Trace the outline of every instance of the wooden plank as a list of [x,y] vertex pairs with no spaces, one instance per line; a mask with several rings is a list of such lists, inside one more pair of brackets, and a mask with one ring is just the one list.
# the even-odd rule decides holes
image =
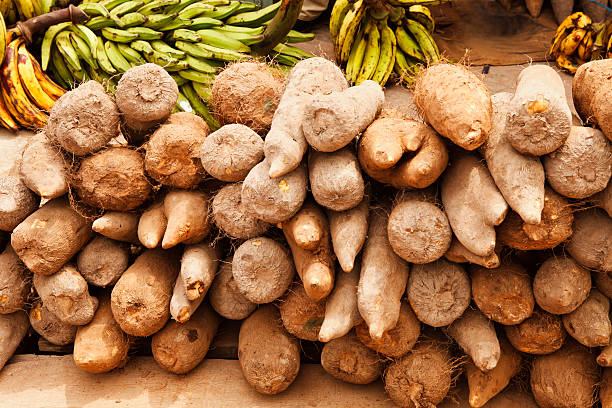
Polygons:
[[334,408],[368,408],[372,407],[389,408],[394,406],[387,397],[380,381],[364,386],[352,385],[336,380],[324,372],[320,365],[304,364],[296,381],[284,392],[275,396],[262,395],[253,390],[243,378],[238,360],[207,359],[189,374],[177,376],[163,371],[151,357],[136,357],[130,360],[124,369],[115,370],[110,373],[94,375],[82,371],[75,366],[71,355],[61,356],[42,356],[20,355],[12,359],[0,373],[0,384],[1,406],[15,408],[105,408],[109,407],[132,408],[187,408],[191,407],[206,408],[287,408],[291,407]]

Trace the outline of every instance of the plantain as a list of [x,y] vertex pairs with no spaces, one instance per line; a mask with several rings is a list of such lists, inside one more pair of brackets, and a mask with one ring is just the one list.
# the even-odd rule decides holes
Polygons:
[[373,75],[372,76],[372,80],[378,82],[381,86],[385,85],[389,77],[393,71],[394,63],[395,63],[396,49],[397,44],[395,35],[392,29],[388,26],[386,22],[382,22],[380,30],[381,34],[381,48],[379,60]]
[[356,75],[361,67],[363,60],[368,39],[365,32],[368,25],[366,21],[364,25],[360,30],[355,40],[348,59],[345,71],[347,78],[350,82],[354,82],[356,79]]
[[58,34],[71,25],[70,21],[54,25],[48,28],[43,38],[41,49],[41,63],[43,71],[47,70],[49,62],[51,55],[51,49],[55,38]]
[[421,61],[425,61],[425,57],[422,52],[417,42],[402,26],[398,26],[395,31],[395,34],[398,46],[405,54],[417,59]]
[[583,39],[587,33],[587,29],[580,29],[576,28],[567,36],[563,40],[560,45],[559,51],[564,54],[568,56],[573,54],[576,50]]
[[360,25],[365,14],[366,8],[363,0],[357,0],[346,15],[340,28],[336,51],[336,59],[342,63],[347,62],[355,35]]
[[229,17],[226,21],[227,24],[241,26],[252,27],[256,27],[260,26],[265,22],[271,20],[279,9],[283,1],[279,1],[270,5],[259,10],[242,13]]
[[569,73],[574,74],[578,68],[578,64],[571,59],[571,57],[569,57],[563,54],[559,54],[556,59],[557,65],[561,68],[567,70]]
[[19,76],[24,88],[31,100],[40,108],[49,112],[55,101],[53,98],[47,94],[40,84],[35,72],[30,55],[23,43],[21,43],[18,48],[17,65]]
[[366,80],[371,78],[378,64],[380,53],[380,33],[375,23],[371,22],[366,30],[368,38],[368,41],[362,65],[355,82],[357,85]]
[[426,60],[432,63],[439,62],[440,58],[439,51],[436,43],[431,34],[423,25],[416,21],[412,20],[406,20],[404,24],[406,28],[415,38]]
[[406,18],[417,21],[418,22],[425,27],[430,34],[433,34],[435,27],[435,21],[428,7],[420,4],[416,4],[408,7],[408,13]]

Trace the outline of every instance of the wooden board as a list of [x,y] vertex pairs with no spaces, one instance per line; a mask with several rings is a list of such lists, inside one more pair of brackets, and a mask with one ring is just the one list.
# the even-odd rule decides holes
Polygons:
[[124,369],[115,370],[110,373],[94,375],[82,371],[75,366],[71,355],[61,356],[46,356],[20,355],[13,358],[0,373],[0,406],[15,408],[106,408],[110,407],[131,408],[187,408],[191,407],[206,408],[287,408],[291,407],[336,408],[344,407],[357,408],[390,408],[394,406],[387,397],[380,381],[364,386],[352,385],[336,380],[324,372],[320,365],[304,364],[298,377],[288,390],[275,396],[263,396],[254,391],[244,379],[238,361],[232,360],[207,359],[189,374],[180,376],[164,372],[151,357],[136,357],[130,360]]

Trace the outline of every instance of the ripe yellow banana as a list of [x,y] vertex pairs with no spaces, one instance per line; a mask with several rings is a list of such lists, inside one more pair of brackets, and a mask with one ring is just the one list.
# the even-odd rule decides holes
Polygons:
[[433,34],[435,27],[435,21],[428,7],[420,4],[416,4],[409,7],[408,11],[407,18],[417,21],[423,25],[429,32]]
[[581,12],[576,12],[567,17],[557,28],[556,32],[551,42],[551,46],[549,50],[549,56],[556,56],[559,51],[561,44],[572,31],[574,29],[584,29],[591,25],[592,21],[590,17]]
[[414,78],[419,69],[418,63],[412,60],[408,57],[397,47],[396,53],[396,57],[395,61],[394,70],[399,77],[401,82],[411,85],[414,83]]
[[366,7],[363,0],[357,0],[351,7],[343,20],[338,37],[338,51],[336,57],[339,62],[347,62],[352,44],[354,40],[354,36],[358,29],[362,19],[365,14]]
[[0,63],[1,63],[4,57],[7,45],[8,45],[8,40],[5,21],[2,13],[0,11]]
[[559,54],[556,59],[556,61],[559,67],[564,69],[568,71],[569,73],[574,74],[578,68],[578,64],[569,58],[572,58],[563,54]]
[[593,36],[593,32],[588,31],[580,43],[578,47],[576,52],[579,58],[586,61],[590,60],[594,40]]
[[57,84],[48,76],[43,72],[37,60],[30,54],[30,59],[32,63],[36,77],[44,91],[48,95],[53,99],[56,100],[67,92],[62,87]]
[[366,80],[370,79],[377,67],[380,54],[380,34],[377,25],[371,21],[366,29],[368,41],[361,68],[355,82],[357,85]]
[[353,44],[346,67],[346,77],[350,82],[354,82],[362,64],[365,51],[367,44],[367,38],[365,34],[365,29],[367,24],[364,20],[364,23],[359,32]]
[[426,59],[431,63],[437,63],[440,59],[439,50],[435,41],[432,36],[422,24],[412,20],[406,20],[405,25],[406,29],[413,35]]
[[17,131],[19,129],[19,125],[14,120],[5,104],[2,96],[0,94],[0,125],[5,128],[13,131]]
[[371,79],[377,82],[382,86],[384,86],[390,75],[393,70],[396,52],[396,40],[394,32],[385,22],[381,24],[380,33],[381,31],[381,48],[380,55],[377,66]]
[[586,36],[587,32],[585,29],[574,29],[561,43],[560,48],[560,52],[568,56],[573,54],[576,50],[583,39]]
[[348,0],[336,0],[332,9],[329,26],[330,34],[332,39],[332,43],[336,46],[337,40],[338,35],[344,18],[350,9],[351,7],[351,2]]
[[18,49],[17,67],[18,67],[19,76],[27,94],[29,95],[31,101],[32,101],[40,108],[46,111],[50,111],[55,101],[48,95],[46,93],[41,86],[36,76],[33,65],[32,66],[30,55],[25,46],[25,44],[21,43]]

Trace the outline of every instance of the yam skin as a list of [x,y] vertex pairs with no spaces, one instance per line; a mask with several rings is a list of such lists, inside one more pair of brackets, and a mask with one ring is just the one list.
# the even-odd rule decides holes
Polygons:
[[574,221],[573,211],[570,202],[555,192],[550,187],[545,187],[544,207],[541,216],[541,222],[538,224],[528,224],[523,221],[517,213],[510,211],[502,223],[497,229],[497,238],[500,244],[519,250],[540,250],[554,248],[572,235],[572,224]]
[[573,226],[574,232],[567,244],[566,249],[573,258],[584,267],[605,272],[612,272],[612,219],[606,215],[603,211],[596,209],[591,209],[580,212],[576,214]]
[[0,230],[10,232],[14,229],[31,214],[38,209],[40,200],[23,182],[15,169],[6,174],[0,175]]
[[92,229],[96,232],[108,238],[118,241],[133,243],[139,243],[138,230],[140,215],[135,213],[115,211],[110,211],[95,220],[92,225]]
[[209,290],[209,300],[210,304],[217,313],[226,319],[237,320],[241,320],[246,318],[257,308],[257,304],[250,301],[240,293],[232,273],[232,259],[228,258],[220,266],[217,274]]
[[310,186],[312,194],[316,202],[322,206],[334,211],[344,211],[352,208],[358,205],[363,199],[365,189],[365,185],[357,159],[353,153],[348,148],[330,153],[322,153],[314,151],[310,153],[308,162]]
[[178,85],[162,66],[151,63],[133,67],[123,74],[117,85],[115,96],[117,105],[127,125],[130,126],[130,121],[145,122],[153,122],[165,119],[170,115],[177,102],[178,96]]
[[603,369],[603,371],[599,391],[599,396],[602,408],[612,408],[612,369],[608,368]]
[[249,240],[241,244],[235,251],[232,266],[232,273],[238,289],[249,301],[257,304],[270,303],[284,294],[293,280],[295,269],[288,250],[281,244],[271,239],[263,237],[258,237]]
[[289,289],[284,297],[279,302],[279,309],[283,325],[288,332],[297,338],[310,341],[317,341],[319,336],[319,331],[325,316],[325,302],[315,302],[308,296],[301,284],[296,283]]
[[518,325],[508,326],[504,326],[505,332],[510,343],[518,350],[522,352],[531,354],[542,355],[553,353],[561,348],[567,335],[562,323],[561,317],[556,315],[551,314],[536,308],[531,316]]
[[173,285],[180,269],[178,257],[175,251],[163,251],[159,249],[145,250],[124,273],[114,286],[111,296],[111,303],[113,316],[124,332],[133,336],[149,336],[162,329],[170,317],[169,308]]
[[612,277],[608,272],[603,272],[593,271],[592,278],[597,289],[608,298],[612,298]]
[[464,368],[468,382],[470,392],[469,399],[470,406],[476,408],[483,407],[490,400],[502,391],[509,383],[512,378],[520,371],[521,361],[521,355],[505,338],[501,337],[499,341],[501,353],[497,366],[489,372],[483,372],[476,367],[472,361],[468,361]]
[[603,190],[592,197],[590,199],[594,204],[606,211],[608,215],[612,217],[612,183],[609,183],[607,187]]
[[451,228],[444,212],[434,204],[421,199],[415,195],[400,197],[390,213],[387,228],[389,242],[396,254],[408,262],[416,264],[423,264],[435,261],[443,256],[450,246],[452,235]]
[[[598,90],[606,86],[612,72],[612,61],[605,59],[600,59],[587,62],[579,66],[574,76],[572,84],[572,93],[574,105],[578,114],[584,123],[596,126],[598,125],[598,118],[595,114],[595,96]],[[608,138],[608,133],[604,132]]]
[[314,95],[304,108],[302,123],[302,132],[309,145],[314,149],[321,152],[334,152],[346,146],[367,128],[380,112],[385,101],[385,97],[382,87],[375,81],[366,80],[360,84],[341,91]]
[[580,343],[588,347],[607,346],[610,342],[612,327],[609,316],[610,308],[610,303],[607,297],[594,288],[587,299],[576,309],[571,313],[563,315],[562,319],[565,328],[570,335]]
[[605,189],[612,174],[612,150],[608,141],[600,131],[593,128],[573,126],[569,136],[565,142],[559,149],[548,155],[543,160],[547,181],[556,192],[567,197],[578,199],[586,198]]
[[[334,284],[334,269],[332,256],[328,221],[323,211],[311,202],[307,202],[297,214],[287,222],[282,225],[284,235],[291,250],[296,270],[301,279],[307,295],[316,302],[328,296],[332,291]],[[305,237],[309,237],[311,232],[318,238],[311,243],[304,244]]]
[[526,0],[525,3],[527,9],[531,17],[535,18],[539,17],[544,1],[545,0]]
[[144,172],[143,159],[139,153],[129,148],[115,147],[103,151],[83,159],[78,169],[73,175],[74,181],[73,185],[78,195],[83,202],[91,206],[108,210],[125,211],[135,209],[147,200],[151,193],[151,186]]
[[140,243],[149,249],[156,248],[162,240],[167,226],[167,219],[164,210],[164,205],[163,201],[159,201],[154,203],[144,211],[139,220],[137,233]]
[[8,314],[24,309],[31,290],[32,280],[32,275],[9,244],[0,255],[0,314]]
[[[496,235],[494,227],[502,222],[508,210],[508,206],[495,184],[489,172],[482,162],[474,154],[457,154],[454,161],[442,179],[441,186],[441,197],[444,208],[452,229],[458,240],[471,252],[480,256],[490,255],[494,250],[496,243]],[[476,200],[475,196],[481,198]]]
[[595,401],[595,397],[599,375],[599,370],[591,353],[585,348],[574,343],[568,343],[558,351],[550,355],[537,357],[532,361],[530,381],[532,391],[539,407],[544,408],[564,407],[587,408],[592,406]]
[[190,318],[203,302],[204,296],[199,297],[194,300],[190,300],[187,295],[187,290],[184,282],[182,278],[179,274],[174,284],[172,296],[170,302],[170,312],[171,318],[181,323],[187,322]]
[[247,212],[268,223],[279,223],[287,220],[297,213],[306,198],[308,179],[306,171],[302,165],[278,178],[270,178],[268,174],[270,165],[267,159],[252,168],[244,181],[242,187],[242,202]]
[[129,348],[130,339],[121,329],[115,319],[112,311],[111,300],[107,294],[101,296],[100,305],[92,321],[88,324],[78,328],[75,339],[73,356],[76,366],[89,373],[102,373],[110,371],[115,368],[124,366],[127,361]]
[[232,124],[237,123],[245,125],[261,134],[265,134],[270,127],[284,88],[281,80],[266,64],[252,61],[230,64],[225,69],[215,76],[212,88],[212,104],[215,108],[214,113],[216,119],[222,124]]
[[200,118],[191,120],[176,120],[176,122],[162,124],[151,136],[146,145],[145,164],[145,169],[148,175],[161,184],[177,188],[187,189],[196,187],[203,179],[204,173],[200,158],[200,152],[203,142],[210,133],[210,129],[204,120]]
[[221,253],[219,249],[208,243],[203,243],[186,246],[181,261],[181,266],[180,277],[183,281],[187,291],[186,295],[189,300],[195,300],[205,296],[213,280],[218,268]]
[[612,367],[612,345],[608,344],[601,349],[600,353],[597,357],[596,360],[598,365],[602,367]]
[[[514,408],[518,407],[525,408],[540,408],[536,403],[530,390],[525,390],[520,386],[513,386],[511,385],[498,394],[481,407],[486,408]],[[441,404],[436,407],[441,408],[473,408],[469,403],[469,391],[462,389],[459,390],[459,395],[453,395],[453,389],[449,394],[449,395]]]
[[61,152],[54,146],[51,143],[43,131],[29,139],[27,144],[23,151],[20,166],[20,173],[23,183],[31,190],[38,195],[45,199],[52,199],[62,196],[68,192],[68,172],[65,160]]
[[478,77],[462,66],[442,63],[431,66],[422,72],[417,78],[414,93],[414,102],[422,116],[438,133],[462,148],[468,150],[475,150],[484,143],[492,126],[492,109],[491,98],[486,86]]
[[182,323],[171,321],[161,330],[153,335],[151,341],[151,348],[154,359],[164,369],[175,374],[184,374],[192,370],[203,360],[207,353],[221,321],[219,317],[207,304],[203,304],[191,317],[188,322]]
[[335,378],[348,383],[357,384],[368,384],[379,378],[382,373],[384,367],[384,363],[380,358],[376,352],[364,346],[358,339],[352,331],[344,336],[332,340],[323,347],[321,355],[321,365],[326,372]]
[[543,166],[538,157],[521,154],[513,148],[509,141],[505,123],[509,108],[509,103],[513,96],[509,93],[499,93],[492,96],[493,110],[493,126],[485,143],[481,149],[491,175],[504,198],[510,207],[528,224],[537,224],[541,222],[541,216],[544,205],[545,191],[545,175]]
[[96,236],[80,251],[77,257],[77,267],[82,276],[91,284],[95,286],[106,287],[114,285],[127,268],[129,261],[129,249],[127,246],[103,236]]
[[342,91],[348,88],[348,84],[341,70],[335,63],[320,57],[316,57],[300,61],[292,68],[286,80],[284,92],[280,100],[264,143],[264,154],[269,165],[266,169],[266,174],[270,178],[277,178],[287,174],[298,168],[307,149],[308,145],[303,133],[303,121],[306,107],[313,99],[315,95]]
[[261,235],[267,231],[271,226],[270,224],[257,218],[250,213],[242,201],[242,183],[234,183],[223,186],[217,193],[213,199],[212,204],[212,216],[217,227],[232,238],[241,239],[246,239]]
[[81,249],[92,235],[89,221],[73,210],[65,198],[60,198],[49,201],[33,213],[14,229],[10,239],[12,247],[29,270],[36,274],[49,275],[55,273]]
[[449,248],[443,256],[449,261],[457,263],[470,263],[482,266],[489,269],[496,268],[501,264],[497,253],[493,251],[491,254],[484,257],[476,255],[471,252],[456,239],[456,237],[453,237]]
[[436,262],[429,264],[413,266],[406,289],[406,293],[411,306],[415,312],[418,319],[425,324],[435,327],[447,326],[461,316],[470,304],[471,296],[470,280],[462,266],[441,259]]
[[612,119],[609,112],[604,107],[600,106],[610,100],[610,94],[608,90],[610,85],[609,81],[609,77],[606,77],[604,85],[600,88],[595,90],[595,95],[594,93],[591,106],[594,115],[597,119],[596,121],[598,126],[606,137],[612,142],[612,125],[608,122]]
[[521,71],[518,77],[514,97],[509,101],[504,133],[512,147],[521,153],[536,156],[547,155],[562,146],[570,134],[572,119],[571,112],[565,94],[565,88],[559,74],[551,67],[547,65],[531,65]]
[[548,259],[541,265],[534,277],[533,286],[533,291],[536,301],[540,307],[550,313],[557,314],[564,314],[571,313],[582,304],[589,295],[591,288],[591,276],[590,272],[576,263],[572,258],[564,256],[556,256]]
[[359,311],[369,329],[370,337],[374,340],[381,340],[385,332],[395,327],[399,318],[402,297],[408,279],[409,267],[400,257],[395,254],[388,240],[386,231],[387,217],[380,211],[373,211],[370,216],[370,222],[367,239],[362,257],[362,265],[357,295]]
[[532,314],[535,304],[531,280],[524,267],[518,264],[511,263],[495,269],[490,269],[475,267],[471,269],[472,296],[477,306],[489,319],[504,325],[513,325],[521,323]]
[[328,342],[346,335],[354,327],[360,324],[363,320],[359,312],[357,301],[357,290],[360,268],[357,268],[348,273],[339,273],[334,289],[326,301],[324,319],[321,325],[319,332],[318,340],[322,342]]
[[400,407],[407,408],[434,407],[444,399],[450,390],[452,379],[453,369],[448,352],[435,342],[422,342],[417,345],[412,352],[392,362],[387,368],[384,375],[385,390],[393,402]]
[[471,358],[475,365],[483,372],[487,372],[495,368],[500,358],[500,347],[494,326],[490,320],[481,312],[477,310],[468,309],[463,315],[452,323],[448,328],[448,333]]
[[360,139],[358,147],[358,155],[361,166],[366,173],[375,180],[385,184],[390,184],[397,188],[425,188],[434,183],[446,168],[448,163],[448,151],[440,136],[431,128],[423,123],[398,117],[386,117],[386,110],[381,116],[370,124]]
[[208,219],[209,213],[209,199],[205,192],[185,190],[172,190],[164,197],[164,212],[167,223],[162,241],[162,248],[167,249],[175,246],[180,243],[189,244],[195,244],[201,242],[209,233],[211,229],[210,220]]
[[412,350],[416,343],[421,331],[421,325],[413,311],[407,303],[401,302],[399,317],[395,327],[385,332],[380,340],[375,340],[370,337],[368,327],[363,323],[356,327],[355,332],[358,339],[367,347],[379,353],[392,358],[399,358]]
[[98,299],[89,294],[87,282],[79,273],[75,266],[70,264],[66,264],[59,271],[54,274],[49,276],[43,275],[34,275],[33,280],[33,284],[43,303],[58,319],[64,323],[75,325],[84,325],[91,321],[98,306]]
[[45,132],[51,142],[58,145],[67,152],[80,156],[84,156],[96,152],[101,149],[112,139],[119,135],[120,114],[113,98],[109,95],[101,84],[95,81],[91,80],[66,93],[57,100],[51,110]]
[[359,205],[351,209],[342,212],[328,211],[327,212],[333,249],[339,264],[344,272],[350,272],[354,269],[355,259],[361,250],[365,242],[368,229],[369,205],[369,196],[365,196]]
[[26,313],[22,311],[9,314],[0,314],[0,371],[12,356],[26,334],[29,327],[29,321]]
[[51,343],[57,345],[67,345],[74,342],[78,326],[71,325],[63,322],[57,318],[54,314],[39,301],[37,301],[29,312],[29,320],[32,327],[38,334]]
[[295,379],[300,369],[300,352],[298,340],[288,334],[281,324],[278,310],[272,305],[263,305],[242,323],[239,334],[238,355],[243,374],[248,383],[258,392],[269,395],[277,394],[288,388]]
[[235,182],[244,180],[250,170],[264,158],[264,153],[263,149],[264,143],[262,139],[257,133],[246,126],[241,124],[228,124],[207,136],[202,144],[200,152],[201,163],[205,171],[215,178],[222,181],[229,182]]

